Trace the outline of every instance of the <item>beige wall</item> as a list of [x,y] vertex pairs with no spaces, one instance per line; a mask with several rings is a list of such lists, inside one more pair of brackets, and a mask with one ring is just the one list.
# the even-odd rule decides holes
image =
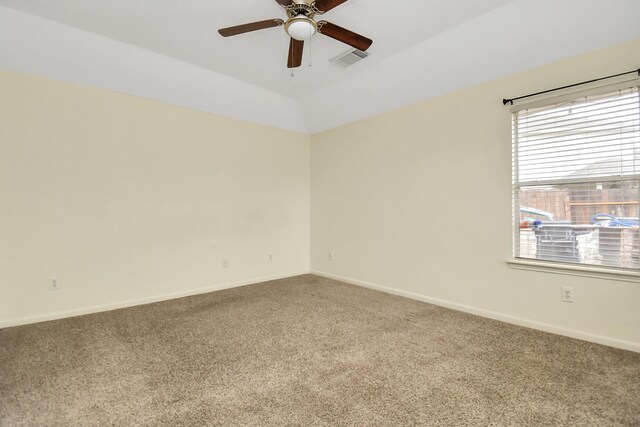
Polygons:
[[[0,316],[0,327],[161,299],[309,271],[309,246],[313,271],[488,316],[640,351],[640,284],[511,269],[505,264],[511,253],[511,166],[510,113],[500,99],[639,67],[640,41],[557,63],[310,137],[115,93],[0,71]],[[560,286],[574,286],[576,303],[567,304],[560,301]],[[62,289],[49,292],[47,279],[57,277]],[[229,259],[229,268],[222,268],[222,259]]]
[[[511,254],[511,158],[510,109],[502,105],[501,99],[638,68],[640,64],[640,40],[624,45],[556,63],[316,135],[312,139],[311,195],[312,270],[359,283],[392,288],[391,291],[426,299],[469,311],[544,329],[640,350],[640,283],[634,283],[510,269],[506,262]],[[572,286],[575,290],[575,304],[561,303],[560,286]],[[329,252],[334,252],[334,261],[329,260]]]
[[[111,92],[0,71],[0,326],[8,325],[192,293],[222,286],[305,272],[309,270],[309,136],[238,121]],[[58,278],[61,290],[48,291],[48,278]],[[221,268],[224,258],[229,260],[229,268]]]

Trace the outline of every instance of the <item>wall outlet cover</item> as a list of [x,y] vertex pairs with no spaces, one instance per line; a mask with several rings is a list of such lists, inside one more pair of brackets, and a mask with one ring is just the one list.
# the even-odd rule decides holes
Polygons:
[[561,290],[561,300],[564,302],[573,303],[574,301],[574,288],[568,287],[562,287]]

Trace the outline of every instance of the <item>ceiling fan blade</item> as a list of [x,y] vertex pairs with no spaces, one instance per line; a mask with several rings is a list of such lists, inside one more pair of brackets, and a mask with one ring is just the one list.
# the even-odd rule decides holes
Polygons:
[[315,3],[315,7],[323,13],[328,11],[338,6],[347,1],[348,0],[316,0]]
[[370,47],[373,42],[372,40],[356,33],[326,21],[318,21],[318,32],[324,35],[335,39],[362,51],[366,51]]
[[295,68],[300,66],[302,62],[303,50],[304,46],[304,42],[290,38],[290,42],[288,59],[287,68]]
[[293,3],[293,0],[276,0],[276,2],[283,6],[288,6]]
[[267,20],[261,21],[225,28],[218,30],[219,34],[225,37],[227,37],[249,32],[273,27],[277,27],[283,25],[284,21],[280,19],[271,19]]

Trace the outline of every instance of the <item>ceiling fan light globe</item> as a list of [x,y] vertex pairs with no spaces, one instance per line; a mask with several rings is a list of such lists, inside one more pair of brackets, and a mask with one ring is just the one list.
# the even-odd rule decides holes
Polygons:
[[315,34],[317,30],[317,25],[313,20],[306,17],[294,17],[289,20],[286,25],[285,29],[288,35],[294,39],[301,41],[307,41],[311,39]]

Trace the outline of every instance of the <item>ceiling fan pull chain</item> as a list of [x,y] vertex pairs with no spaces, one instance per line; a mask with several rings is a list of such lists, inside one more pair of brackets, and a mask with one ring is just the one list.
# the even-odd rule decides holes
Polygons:
[[310,38],[308,44],[309,45],[308,50],[308,59],[309,61],[308,66],[311,67],[312,67],[312,50],[311,52],[312,41]]

